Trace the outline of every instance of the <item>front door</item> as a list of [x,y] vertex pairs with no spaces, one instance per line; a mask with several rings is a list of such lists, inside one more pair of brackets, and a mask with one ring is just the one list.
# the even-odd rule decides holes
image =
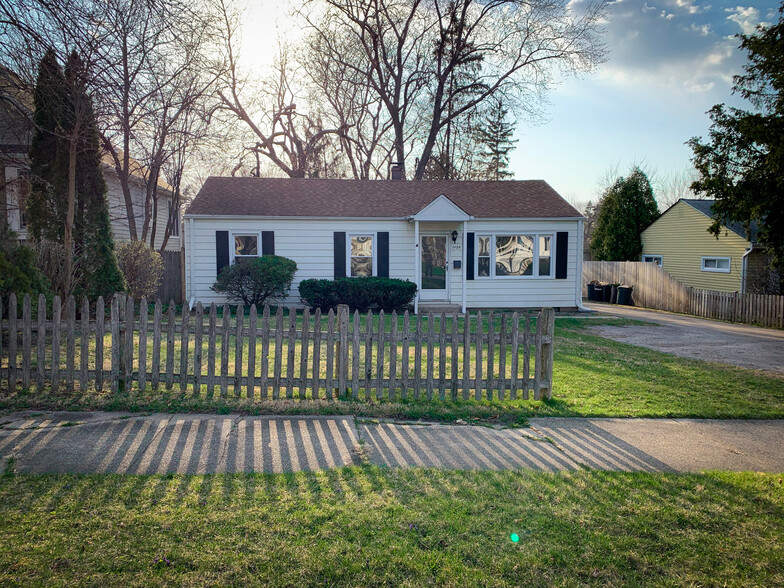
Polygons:
[[448,288],[447,271],[448,267],[447,250],[447,235],[422,235],[420,239],[421,270],[420,281],[421,287],[420,300],[429,300],[448,301]]

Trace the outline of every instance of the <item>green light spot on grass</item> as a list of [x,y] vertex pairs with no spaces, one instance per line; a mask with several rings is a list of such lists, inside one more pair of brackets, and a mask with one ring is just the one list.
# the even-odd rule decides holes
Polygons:
[[518,534],[514,533],[513,532],[510,536],[511,541],[515,543],[519,542],[519,538]]

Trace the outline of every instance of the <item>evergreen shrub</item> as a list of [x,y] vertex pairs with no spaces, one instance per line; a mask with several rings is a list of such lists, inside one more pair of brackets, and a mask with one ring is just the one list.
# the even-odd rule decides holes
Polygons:
[[216,292],[226,295],[230,300],[243,303],[249,306],[254,303],[257,308],[268,302],[284,298],[290,290],[292,281],[297,269],[296,262],[285,257],[272,255],[266,255],[261,257],[245,259],[239,263],[224,267],[211,289]]
[[356,278],[340,278],[336,280],[322,279],[315,279],[303,280],[299,286],[300,297],[306,305],[316,308],[320,308],[324,312],[336,308],[338,304],[347,304],[351,310],[358,310],[364,312],[370,309],[379,309],[388,312],[405,310],[413,301],[417,288],[415,284],[407,280],[378,277],[358,277]]

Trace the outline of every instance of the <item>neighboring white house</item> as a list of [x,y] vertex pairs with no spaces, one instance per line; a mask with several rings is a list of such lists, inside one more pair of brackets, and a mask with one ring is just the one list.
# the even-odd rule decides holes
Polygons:
[[579,307],[581,295],[583,217],[543,180],[487,182],[390,180],[380,181],[212,177],[207,179],[184,216],[184,227],[187,300],[205,303],[226,301],[211,289],[221,268],[242,258],[274,253],[294,260],[298,267],[286,305],[301,305],[297,285],[304,279],[370,275],[406,279],[418,285],[417,305],[447,305],[464,310],[468,308],[532,308],[550,306],[563,309]]
[[[22,241],[28,237],[24,215],[24,201],[29,191],[29,169],[28,154],[31,138],[32,98],[29,91],[11,71],[0,66],[0,216],[6,216],[10,226]],[[130,239],[128,217],[121,185],[110,156],[106,153],[103,158],[103,171],[107,186],[107,195],[111,224],[115,241],[126,241]],[[132,160],[131,196],[138,234],[140,234],[144,219],[144,207],[146,188],[145,169],[137,162]],[[159,199],[155,237],[155,248],[159,249],[163,241],[171,204],[172,188],[161,180],[158,184]],[[167,242],[166,251],[179,251],[181,247],[180,240],[180,219],[177,218],[174,231]]]

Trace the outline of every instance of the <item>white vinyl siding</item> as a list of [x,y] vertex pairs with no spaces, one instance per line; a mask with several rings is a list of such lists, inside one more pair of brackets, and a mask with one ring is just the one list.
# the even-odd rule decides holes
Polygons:
[[[389,232],[389,274],[391,278],[407,279],[416,283],[414,235],[414,223],[402,220],[357,219],[353,220],[311,219],[300,220],[251,218],[245,219],[193,218],[193,235],[188,235],[192,221],[186,217],[183,237],[186,248],[186,281],[187,297],[203,303],[224,302],[225,298],[210,289],[216,278],[215,232],[224,230],[234,233],[256,234],[262,231],[274,231],[276,254],[293,259],[298,267],[286,305],[301,305],[298,289],[300,281],[311,278],[333,279],[334,275],[334,232],[347,232],[347,257],[350,256],[350,235],[376,235],[382,231]],[[552,277],[555,275],[555,233],[568,230],[568,279],[528,279],[470,280],[466,282],[467,304],[468,308],[512,308],[549,306],[573,308],[576,304],[577,243],[578,221],[485,221],[476,220],[468,222],[467,231],[479,234],[539,234],[552,235],[551,248]],[[462,260],[462,223],[448,222],[420,222],[420,233],[443,233],[448,235],[454,230],[458,231],[457,243],[453,243],[449,235],[447,240],[447,255],[450,302],[456,304],[462,303],[462,269],[454,270],[454,260]],[[350,259],[346,259],[348,272],[350,268]],[[374,249],[378,241],[374,239]]]

